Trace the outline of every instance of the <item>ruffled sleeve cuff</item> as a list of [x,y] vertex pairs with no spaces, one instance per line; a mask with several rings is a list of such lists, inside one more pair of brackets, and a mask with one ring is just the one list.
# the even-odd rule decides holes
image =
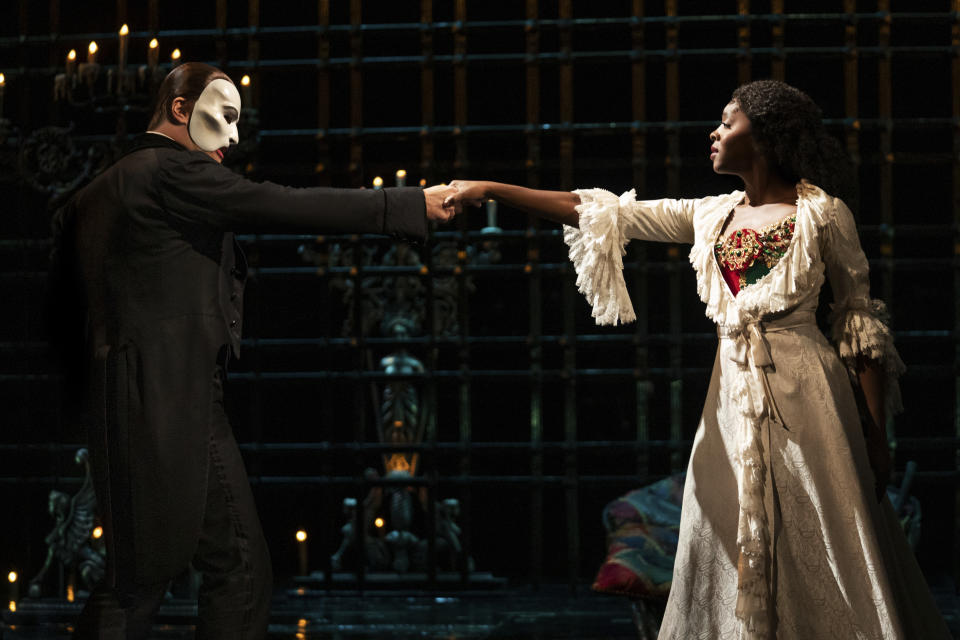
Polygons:
[[627,241],[622,232],[623,215],[621,211],[636,199],[633,189],[619,197],[603,189],[586,189],[573,192],[580,196],[581,202],[576,208],[579,214],[579,228],[564,226],[564,241],[569,247],[569,255],[577,274],[576,282],[578,289],[592,306],[592,314],[598,325],[612,325],[634,321],[636,316],[629,297],[623,275],[623,258]]
[[888,415],[893,415],[902,411],[902,403],[898,379],[906,369],[893,343],[893,335],[888,326],[889,318],[885,304],[881,300],[873,299],[856,304],[835,305],[831,312],[832,334],[840,357],[852,375],[856,374],[857,362],[860,357],[880,362],[885,374],[885,402]]

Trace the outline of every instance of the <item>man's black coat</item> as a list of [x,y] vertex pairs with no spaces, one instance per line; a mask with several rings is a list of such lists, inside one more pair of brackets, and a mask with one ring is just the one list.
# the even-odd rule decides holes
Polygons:
[[354,190],[317,188],[299,189],[246,180],[200,152],[190,151],[161,135],[145,134],[135,148],[75,196],[61,214],[62,232],[56,249],[58,282],[76,284],[70,309],[63,310],[61,324],[73,318],[83,344],[84,403],[99,500],[121,581],[151,585],[171,578],[185,567],[195,551],[204,506],[214,371],[222,348],[239,349],[246,264],[234,241],[233,232],[279,231],[377,233],[417,238],[426,236],[425,204],[421,189]]

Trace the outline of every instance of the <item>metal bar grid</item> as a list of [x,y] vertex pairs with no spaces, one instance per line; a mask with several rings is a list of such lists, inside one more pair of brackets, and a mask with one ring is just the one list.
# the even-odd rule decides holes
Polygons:
[[[529,581],[535,588],[540,586],[544,560],[543,539],[545,531],[544,522],[544,458],[542,445],[544,438],[543,412],[544,394],[542,373],[543,369],[542,314],[538,301],[542,299],[542,274],[539,268],[541,244],[540,220],[531,216],[527,222],[527,266],[531,268],[528,280],[528,319],[530,387],[530,424],[529,428],[530,454],[529,472],[532,482],[529,491],[530,512],[529,517],[529,565],[527,575]],[[525,30],[525,52],[528,58],[525,67],[526,89],[526,183],[533,188],[540,187],[541,143],[538,125],[541,120],[541,70],[537,57],[540,47],[540,30],[538,26],[538,0],[526,0],[525,10],[528,24]]]
[[[782,0],[773,0],[770,13],[741,14],[737,5],[735,13],[702,15],[658,15],[599,18],[496,20],[470,20],[382,23],[364,23],[358,28],[367,33],[404,31],[443,30],[458,28],[483,30],[510,28],[523,29],[528,27],[561,29],[567,27],[584,28],[617,26],[629,28],[639,23],[643,25],[668,24],[681,25],[719,23],[765,23],[769,25],[816,22],[831,23],[846,19],[866,24],[888,20],[903,21],[941,22],[955,19],[955,11],[888,11],[879,9],[875,11],[853,12],[846,16],[833,12],[784,12]],[[281,26],[219,28],[157,29],[158,20],[153,18],[147,31],[130,31],[131,37],[180,37],[184,38],[241,37],[255,35],[261,38],[282,37],[298,34],[349,32],[355,28],[348,24],[287,25]],[[112,31],[105,32],[57,33],[30,35],[25,28],[22,36],[0,37],[0,47],[45,46],[57,42],[73,42],[84,44],[90,40],[101,40],[115,35]],[[151,6],[156,7],[158,0],[150,0]],[[151,9],[150,16],[158,16],[157,12]]]
[[[634,390],[636,401],[636,425],[635,442],[640,443],[651,441],[649,395],[652,388],[649,376],[649,319],[645,304],[638,313],[633,339],[635,343],[634,356],[635,368],[637,372]],[[636,122],[646,121],[647,75],[646,60],[642,55],[634,58],[632,65],[632,116]],[[632,153],[633,183],[639,193],[646,193],[647,153],[647,134],[645,129],[638,127],[632,133]],[[644,49],[645,32],[643,19],[645,0],[634,0],[632,8],[635,22],[631,32],[633,48],[641,53]],[[633,291],[639,301],[649,301],[648,270],[640,268],[632,274]],[[630,249],[633,262],[640,265],[648,264],[646,243],[634,243]],[[637,457],[636,471],[638,476],[647,476],[650,471],[650,457],[647,451],[642,451]]]
[[[952,198],[951,204],[954,227],[953,285],[954,291],[954,311],[953,334],[958,337],[954,342],[954,366],[956,371],[960,371],[960,55],[956,52],[960,52],[960,0],[952,0],[951,4],[954,12],[954,19],[951,26],[951,41],[955,52],[951,61],[951,113],[956,123],[953,128]],[[960,438],[960,374],[954,377],[954,394],[953,433],[956,438]],[[960,536],[953,539],[953,564],[954,576],[960,575]],[[954,530],[960,530],[960,489],[955,493],[954,508]],[[960,446],[954,449],[954,461],[955,469],[960,470]]]
[[[683,361],[681,344],[678,339],[682,333],[681,318],[681,297],[682,291],[681,270],[688,265],[678,245],[670,245],[667,250],[668,259],[667,274],[669,325],[674,338],[669,348],[669,366],[671,373],[669,423],[670,439],[679,439],[683,428]],[[677,23],[668,22],[666,33],[666,47],[675,55],[668,55],[666,62],[666,115],[669,122],[680,121],[679,29]],[[669,128],[666,132],[667,143],[666,164],[667,193],[679,193],[681,160],[679,131]],[[686,461],[681,450],[672,449],[669,454],[671,472],[677,472],[683,469]],[[666,12],[668,16],[677,16],[677,0],[666,0]]]
[[[350,0],[350,24],[331,25],[329,0],[318,0],[318,24],[287,28],[258,26],[260,8],[251,3],[248,28],[226,29],[219,0],[216,30],[157,30],[158,0],[151,0],[151,24],[143,36],[218,38],[218,61],[227,41],[247,39],[247,59],[227,61],[255,75],[254,87],[259,92],[261,77],[275,70],[315,66],[318,90],[317,128],[263,130],[263,138],[316,137],[318,180],[331,180],[326,168],[335,161],[329,141],[340,137],[349,142],[352,182],[359,184],[366,161],[362,144],[376,136],[420,135],[420,173],[431,182],[446,161],[461,177],[481,166],[468,147],[471,136],[500,135],[525,141],[527,184],[539,184],[546,168],[557,169],[564,189],[576,186],[576,146],[580,137],[604,132],[631,137],[634,184],[644,193],[650,168],[649,135],[666,136],[666,193],[677,194],[682,183],[681,133],[714,123],[681,120],[681,61],[717,54],[735,59],[737,76],[742,82],[769,58],[771,76],[784,78],[787,57],[827,56],[844,64],[845,117],[830,119],[830,125],[844,133],[849,150],[857,157],[864,134],[878,133],[882,150],[859,160],[881,164],[882,222],[863,231],[887,235],[893,229],[892,178],[895,167],[909,161],[909,155],[891,155],[894,130],[954,129],[954,150],[960,147],[956,124],[960,120],[958,67],[954,56],[954,107],[952,117],[898,118],[892,117],[890,61],[895,56],[926,56],[957,52],[957,0],[952,13],[922,14],[888,13],[889,2],[881,0],[877,12],[856,12],[856,2],[845,0],[845,14],[787,14],[781,0],[773,0],[770,14],[750,15],[750,0],[736,0],[736,15],[679,16],[675,0],[666,0],[666,16],[645,16],[645,0],[633,0],[629,17],[597,20],[573,18],[572,0],[558,0],[559,19],[539,19],[537,1],[527,0],[526,20],[468,21],[466,0],[457,0],[453,22],[433,22],[431,0],[421,0],[421,24],[362,25],[361,0]],[[568,265],[543,260],[541,254],[557,241],[558,231],[540,231],[538,221],[530,221],[528,229],[483,235],[463,225],[436,238],[456,240],[463,257],[470,244],[482,239],[526,244],[526,263],[486,266],[459,264],[449,271],[429,265],[429,250],[423,253],[430,277],[454,274],[460,292],[460,335],[450,340],[431,335],[407,343],[429,346],[427,374],[410,377],[425,382],[427,403],[436,406],[436,382],[456,379],[459,401],[457,442],[438,442],[434,423],[424,444],[403,449],[423,452],[426,476],[416,481],[429,489],[433,509],[439,487],[456,486],[467,504],[474,488],[497,484],[530,487],[530,582],[543,580],[544,491],[549,487],[561,489],[565,506],[567,578],[574,585],[579,578],[581,485],[620,485],[682,468],[691,415],[683,411],[684,381],[706,375],[708,369],[685,365],[683,346],[713,341],[713,335],[681,332],[683,252],[671,246],[665,260],[648,260],[648,249],[634,242],[628,272],[640,317],[633,333],[586,335],[575,330],[579,306]],[[365,441],[369,385],[388,379],[372,371],[363,349],[398,343],[363,335],[356,296],[353,310],[356,335],[344,338],[248,338],[247,353],[308,344],[350,351],[355,359],[352,371],[253,371],[232,376],[241,384],[256,387],[290,379],[357,380],[355,402],[357,409],[356,443],[304,443],[304,450],[351,452],[362,470],[365,452],[390,452],[390,447]],[[527,279],[529,321],[527,336],[469,336],[467,277],[493,274]],[[597,377],[631,379],[634,384],[636,427],[634,440],[601,442],[578,441],[577,383]],[[474,386],[484,379],[509,379],[530,385],[530,437],[528,443],[476,443],[470,413]],[[573,75],[578,63],[629,56],[633,98],[630,122],[576,122]],[[421,77],[421,126],[363,127],[364,69],[401,65],[419,66]],[[523,64],[527,80],[526,122],[494,125],[467,121],[468,72],[478,64]],[[890,46],[890,28],[900,20],[953,19],[954,39],[950,46]],[[471,465],[471,452],[498,448],[530,450],[530,475],[481,474]],[[413,273],[415,269],[392,266],[325,269],[262,266],[251,271],[260,281],[289,276],[320,276],[317,281],[347,272],[357,288],[366,274]],[[471,347],[498,343],[526,345],[528,369],[471,370]],[[785,29],[804,22],[844,22],[844,44],[812,47],[785,47]],[[631,448],[636,455],[636,475],[580,473],[579,452]],[[711,23],[736,23],[736,40],[731,46],[692,50],[681,48],[678,37],[685,26]],[[420,34],[419,56],[364,56],[364,34],[402,31]],[[579,29],[616,26],[630,31],[633,48],[626,50],[574,51],[572,35]],[[578,344],[632,345],[633,367],[577,368]],[[284,476],[263,473],[253,482],[273,486],[346,486],[359,491],[358,503],[371,484],[357,475]],[[317,38],[317,58],[259,59],[261,41],[300,33]],[[959,283],[956,258],[894,258],[891,247],[871,263],[881,271],[884,294],[891,293],[894,270],[953,267]],[[485,29],[524,29],[524,52],[471,53],[467,40]],[[565,387],[562,441],[545,439],[543,381],[561,380]],[[880,97],[878,118],[857,117],[858,85],[863,60],[877,61]],[[670,322],[666,332],[651,332],[647,316],[650,275],[666,276]],[[433,97],[437,67],[453,70],[454,123],[438,127]],[[543,300],[546,276],[563,281],[561,332],[544,336]],[[544,70],[558,73],[562,104],[558,123],[545,123],[537,90]],[[349,71],[349,126],[335,127],[330,72],[335,67]],[[651,69],[666,71],[666,119],[647,122],[647,76]],[[655,434],[648,398],[654,382],[670,381],[669,433]],[[917,154],[923,162],[953,163],[955,221],[940,232],[960,229],[958,155]],[[49,40],[28,36],[13,43],[0,38],[0,47],[46,46],[89,39],[84,34]],[[449,343],[456,346],[460,369],[441,368],[436,349]],[[458,475],[437,477],[436,460],[447,453],[461,461]],[[287,445],[256,441],[244,448],[256,458],[284,451]],[[644,50],[648,29],[659,25],[667,32],[665,48]],[[337,34],[350,36],[350,57],[331,57],[330,38]],[[915,338],[957,341],[960,328],[915,332]],[[559,141],[559,157],[545,165],[540,145],[552,136]],[[561,346],[562,367],[549,367],[544,363],[543,346]],[[651,366],[650,347],[667,345],[668,366]],[[454,52],[438,54],[437,35],[448,29],[453,35]],[[751,47],[752,34],[770,28],[774,40],[771,47]],[[669,452],[669,465],[658,472],[650,468],[650,452]],[[857,47],[857,35],[872,28],[878,32],[878,46]],[[455,144],[452,164],[440,157],[435,143],[446,138]],[[558,450],[562,456],[561,472],[546,473],[544,457]],[[545,31],[556,32],[559,51],[547,51],[540,40]],[[291,241],[291,236],[244,238],[253,245]],[[955,481],[956,471],[930,471],[920,476]],[[354,236],[322,239],[360,244],[383,240]],[[26,377],[3,376],[0,381],[26,381]],[[932,375],[945,375],[934,365],[925,369]],[[905,438],[900,447],[923,446]],[[25,74],[50,72],[33,66]],[[898,224],[900,238],[910,230]]]
[[[894,227],[893,208],[893,166],[894,156],[892,150],[892,90],[891,57],[889,53],[878,58],[878,114],[881,121],[880,132],[880,154],[881,158],[880,179],[880,225],[882,230],[880,250],[880,295],[887,304],[892,306],[894,293],[893,232]],[[880,47],[890,47],[891,25],[889,17],[877,23],[878,43]],[[892,455],[896,456],[897,444],[893,416],[887,416],[887,423],[884,427],[892,449]],[[878,0],[878,11],[889,12],[889,0]],[[855,119],[850,129],[854,132],[858,132],[860,128]],[[854,157],[858,164],[860,159],[859,152]]]

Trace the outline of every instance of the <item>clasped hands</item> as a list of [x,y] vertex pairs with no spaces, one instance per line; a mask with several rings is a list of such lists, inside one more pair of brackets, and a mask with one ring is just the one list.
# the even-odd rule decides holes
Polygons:
[[436,185],[423,190],[426,206],[426,215],[429,220],[441,222],[448,222],[463,210],[464,205],[475,207],[480,207],[485,197],[483,182],[455,180],[448,185]]

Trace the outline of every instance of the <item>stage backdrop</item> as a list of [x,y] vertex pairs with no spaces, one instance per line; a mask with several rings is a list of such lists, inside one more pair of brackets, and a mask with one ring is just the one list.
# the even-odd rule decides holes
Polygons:
[[[602,186],[618,194],[632,188],[643,198],[706,195],[737,189],[738,183],[710,172],[707,138],[734,88],[741,82],[772,76],[806,90],[822,107],[831,131],[844,142],[859,170],[858,223],[872,270],[873,293],[890,305],[898,347],[909,369],[902,382],[906,412],[887,425],[899,471],[912,459],[919,464],[913,491],[923,506],[923,533],[918,552],[927,570],[955,574],[957,477],[960,266],[955,256],[960,208],[960,1],[618,0],[369,2],[358,0],[269,3],[256,0],[43,1],[5,2],[0,17],[0,287],[0,509],[0,565],[32,576],[46,555],[49,490],[77,491],[82,473],[72,456],[83,436],[77,417],[61,409],[60,381],[43,340],[42,305],[51,210],[120,152],[131,135],[145,129],[152,89],[172,64],[191,59],[217,64],[241,84],[243,143],[227,162],[252,178],[302,186],[375,187],[481,177],[555,189]],[[639,321],[625,327],[598,329],[577,291],[558,228],[491,204],[436,230],[427,246],[405,248],[375,237],[242,236],[251,268],[243,352],[229,380],[230,408],[280,577],[308,570],[328,571],[346,521],[343,499],[374,502],[386,492],[412,509],[410,531],[426,541],[432,523],[455,521],[476,569],[523,582],[588,580],[604,558],[603,505],[627,491],[684,469],[701,409],[717,339],[697,297],[685,246],[631,244],[625,273]],[[382,483],[388,469],[410,482]]]

